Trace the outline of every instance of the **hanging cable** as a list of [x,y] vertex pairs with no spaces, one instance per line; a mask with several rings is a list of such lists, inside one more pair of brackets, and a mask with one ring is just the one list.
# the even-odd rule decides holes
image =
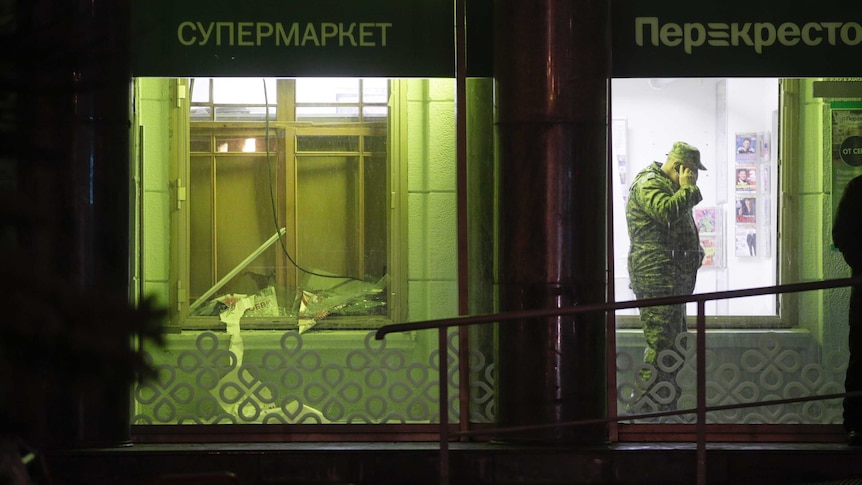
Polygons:
[[363,281],[358,278],[347,275],[329,275],[316,272],[307,269],[299,265],[288,251],[285,244],[281,230],[278,223],[276,200],[273,189],[273,185],[271,157],[269,145],[269,133],[270,133],[268,96],[266,83],[266,79],[262,79],[263,83],[265,105],[264,109],[265,121],[265,147],[266,153],[267,171],[269,179],[269,191],[274,225],[280,246],[287,259],[298,269],[304,273],[325,278],[350,279],[358,281]]

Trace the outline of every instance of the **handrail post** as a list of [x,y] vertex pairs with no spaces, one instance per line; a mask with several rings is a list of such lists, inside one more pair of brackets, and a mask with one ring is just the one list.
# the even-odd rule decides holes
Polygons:
[[697,299],[696,358],[696,379],[697,421],[696,425],[697,439],[697,485],[706,485],[706,372],[705,303],[705,299]]
[[438,344],[439,374],[438,378],[439,386],[439,404],[440,426],[439,434],[440,448],[439,466],[440,480],[440,485],[449,485],[449,479],[448,416],[448,348],[447,335],[448,327],[445,326],[438,329]]

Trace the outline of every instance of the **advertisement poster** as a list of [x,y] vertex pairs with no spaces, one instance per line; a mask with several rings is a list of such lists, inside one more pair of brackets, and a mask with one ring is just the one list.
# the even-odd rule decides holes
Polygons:
[[734,191],[736,198],[733,208],[734,236],[734,255],[742,257],[758,256],[757,251],[758,246],[757,239],[758,233],[766,229],[769,223],[769,189],[770,167],[772,137],[769,131],[735,133],[733,139],[735,144]]
[[705,253],[701,268],[713,268],[719,266],[718,262],[718,257],[716,243],[716,239],[713,237],[701,237],[700,241]]
[[736,176],[735,187],[737,192],[744,192],[753,193],[756,191],[757,183],[757,174],[755,166],[752,162],[751,164],[737,164],[736,169]]
[[736,223],[752,224],[756,223],[756,198],[752,197],[743,197],[736,200]]
[[716,232],[716,211],[715,207],[708,207],[704,208],[695,208],[695,213],[694,217],[697,228],[700,235],[711,234]]
[[757,133],[737,133],[735,142],[736,150],[736,162],[750,162],[753,164],[759,159],[759,146]]
[[721,224],[721,215],[719,211],[716,207],[704,207],[694,209],[694,217],[700,238],[700,242],[705,252],[705,256],[701,267],[705,269],[723,267],[721,238],[719,237]]
[[753,226],[749,228],[738,226],[738,229],[736,233],[735,245],[736,249],[735,256],[756,256],[757,238],[757,234]]
[[758,223],[758,201],[758,192],[762,192],[765,187],[759,189],[758,185],[765,175],[768,179],[768,173],[759,173],[760,166],[768,166],[768,163],[760,163],[769,153],[769,137],[763,132],[744,132],[735,134],[735,179],[734,183],[735,199],[733,220],[735,224],[735,249],[734,254],[738,257],[747,257],[756,256]]
[[855,177],[862,174],[862,103],[855,102],[851,103],[831,103],[832,137],[831,141],[832,151],[832,196],[833,218],[844,189],[849,181]]

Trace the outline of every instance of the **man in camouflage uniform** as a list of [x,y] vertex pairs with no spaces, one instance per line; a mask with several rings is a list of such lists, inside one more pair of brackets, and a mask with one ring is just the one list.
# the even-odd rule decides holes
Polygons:
[[[697,271],[700,267],[704,256],[692,212],[693,207],[703,199],[696,182],[699,170],[706,170],[700,159],[699,149],[682,142],[676,142],[664,163],[654,162],[637,174],[630,189],[626,211],[629,238],[631,243],[628,259],[628,265],[631,287],[638,299],[642,299],[693,294]],[[674,351],[675,340],[679,334],[687,331],[685,304],[640,308],[640,318],[647,344],[643,358],[648,368],[641,371],[640,376],[644,387],[667,383],[653,388],[662,409],[675,409],[680,390],[675,377],[683,359],[668,359],[663,351]],[[656,369],[658,375],[653,383],[651,368]]]

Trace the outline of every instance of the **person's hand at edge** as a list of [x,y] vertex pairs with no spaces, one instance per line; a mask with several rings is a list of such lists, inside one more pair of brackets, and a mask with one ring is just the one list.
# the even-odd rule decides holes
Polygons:
[[697,172],[686,166],[682,165],[679,172],[679,182],[681,186],[692,185],[692,186],[696,185],[697,177],[698,176]]

